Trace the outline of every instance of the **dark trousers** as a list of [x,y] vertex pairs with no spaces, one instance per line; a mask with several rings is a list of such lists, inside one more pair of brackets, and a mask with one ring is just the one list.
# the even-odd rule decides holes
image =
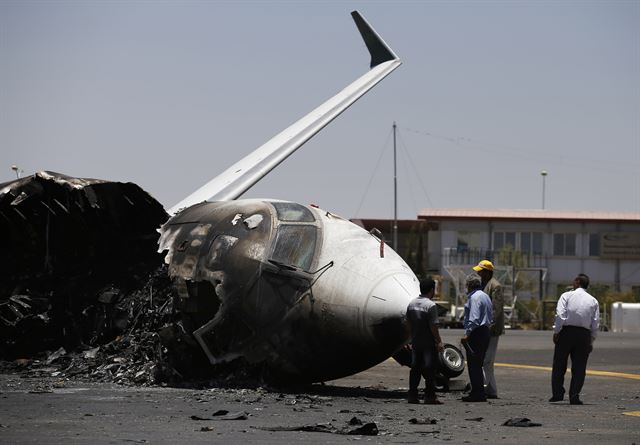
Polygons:
[[486,397],[484,383],[483,367],[485,355],[490,341],[490,332],[488,326],[480,326],[472,331],[469,335],[468,339],[468,343],[465,348],[467,353],[467,359],[468,371],[471,384],[471,390],[470,397],[485,399]]
[[412,361],[409,379],[409,392],[412,397],[417,397],[419,384],[422,376],[425,380],[425,399],[436,399],[435,386],[437,360],[437,351],[433,348],[414,348],[412,351]]
[[588,358],[591,351],[591,334],[589,330],[581,327],[569,326],[564,326],[560,332],[558,338],[554,351],[552,375],[552,394],[554,398],[563,398],[565,393],[564,384],[564,377],[566,372],[569,355],[571,358],[571,379],[569,391],[570,399],[578,398],[584,383]]

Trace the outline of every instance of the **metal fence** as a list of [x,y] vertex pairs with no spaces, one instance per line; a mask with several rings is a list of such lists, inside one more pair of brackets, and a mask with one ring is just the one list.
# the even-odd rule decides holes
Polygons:
[[546,267],[546,260],[544,256],[540,254],[534,254],[522,251],[503,249],[499,251],[475,248],[446,248],[443,250],[442,261],[443,266],[452,265],[457,265],[476,264],[480,261],[485,259],[491,261],[496,265],[509,266],[513,266],[521,268],[534,267]]

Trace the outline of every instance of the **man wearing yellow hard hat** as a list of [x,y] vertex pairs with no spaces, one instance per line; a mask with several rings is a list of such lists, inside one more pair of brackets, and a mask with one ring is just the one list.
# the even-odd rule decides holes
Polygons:
[[491,335],[483,366],[486,387],[485,390],[488,399],[498,399],[497,386],[494,373],[494,366],[499,337],[500,335],[504,334],[504,300],[502,288],[499,282],[493,277],[494,269],[494,265],[489,260],[481,260],[473,269],[482,278],[482,287],[484,291],[490,298],[492,302],[493,312],[493,323],[490,327],[490,333]]

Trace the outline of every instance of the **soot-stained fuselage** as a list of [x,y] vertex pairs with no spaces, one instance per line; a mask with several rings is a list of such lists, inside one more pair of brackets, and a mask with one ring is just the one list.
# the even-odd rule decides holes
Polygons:
[[387,358],[407,340],[404,317],[408,302],[419,293],[417,279],[405,262],[390,248],[381,249],[381,241],[353,223],[323,210],[290,202],[263,200],[238,200],[198,204],[179,213],[162,226],[160,248],[168,251],[166,258],[170,275],[177,287],[188,330],[192,332],[213,364],[227,362],[243,356],[249,363],[264,363],[274,374],[300,381],[326,381],[355,373],[368,368]]

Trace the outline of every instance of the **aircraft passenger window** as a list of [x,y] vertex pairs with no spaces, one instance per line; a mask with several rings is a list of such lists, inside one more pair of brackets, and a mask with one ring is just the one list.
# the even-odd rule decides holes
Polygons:
[[276,209],[278,218],[280,221],[303,222],[314,222],[315,219],[311,211],[307,208],[297,203],[283,202],[273,202],[271,203]]
[[272,259],[281,263],[294,266],[304,270],[309,270],[311,266],[316,246],[316,227],[311,225],[281,225],[278,230]]

